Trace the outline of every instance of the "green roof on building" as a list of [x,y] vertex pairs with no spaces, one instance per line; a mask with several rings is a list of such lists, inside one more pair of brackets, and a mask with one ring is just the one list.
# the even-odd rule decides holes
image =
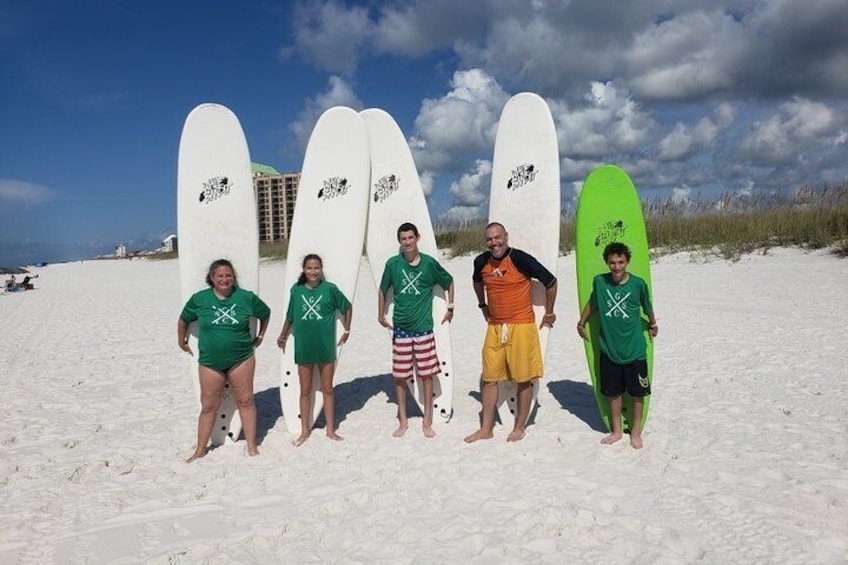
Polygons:
[[270,175],[279,175],[280,173],[274,168],[270,166],[258,163],[251,162],[251,169],[253,174]]

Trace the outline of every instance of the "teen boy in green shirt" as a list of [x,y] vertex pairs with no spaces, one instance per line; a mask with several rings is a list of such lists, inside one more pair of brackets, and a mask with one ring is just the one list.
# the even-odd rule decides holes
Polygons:
[[606,246],[603,255],[610,272],[594,276],[592,295],[583,310],[577,326],[578,333],[584,340],[589,339],[584,326],[594,312],[599,312],[600,340],[600,377],[601,393],[610,400],[612,432],[600,441],[604,444],[616,443],[622,436],[621,414],[622,404],[622,395],[626,390],[633,399],[633,423],[630,435],[631,446],[635,449],[642,448],[641,427],[643,407],[643,398],[651,393],[648,375],[646,348],[640,310],[649,318],[649,335],[653,338],[657,336],[658,330],[647,284],[642,278],[627,272],[631,256],[629,248],[619,241]]

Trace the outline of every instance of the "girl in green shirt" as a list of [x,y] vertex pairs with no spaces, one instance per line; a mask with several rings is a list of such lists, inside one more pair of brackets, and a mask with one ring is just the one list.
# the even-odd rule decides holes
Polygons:
[[[312,410],[313,372],[318,369],[324,401],[327,437],[334,440],[343,439],[335,432],[334,419],[334,400],[333,381],[337,348],[348,341],[353,307],[337,286],[323,278],[323,261],[317,254],[309,254],[304,259],[302,265],[303,272],[295,285],[291,288],[286,319],[277,343],[284,352],[288,336],[293,332],[295,337],[295,362],[298,366],[302,433],[294,442],[295,447],[304,443],[311,433]],[[343,314],[344,333],[336,342],[336,310]]]

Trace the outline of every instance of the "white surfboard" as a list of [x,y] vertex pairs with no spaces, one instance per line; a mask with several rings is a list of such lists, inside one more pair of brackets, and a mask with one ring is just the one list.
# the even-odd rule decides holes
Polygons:
[[[180,140],[178,164],[178,236],[181,292],[184,303],[194,293],[207,287],[205,280],[209,265],[215,260],[222,258],[230,260],[235,266],[239,287],[259,293],[258,230],[257,212],[248,147],[239,121],[229,109],[217,104],[201,104],[191,111],[186,119]],[[241,431],[241,421],[227,384],[211,440],[212,445],[221,445],[227,440],[236,441]],[[199,403],[200,394],[197,364],[197,327],[193,323],[190,327],[190,346],[195,353],[190,362],[190,371]]]
[[[371,184],[366,249],[375,285],[378,290],[386,261],[399,252],[397,229],[404,222],[414,223],[420,232],[419,250],[439,260],[440,258],[429,212],[416,167],[406,140],[394,119],[385,110],[369,109],[360,113],[366,125],[371,149]],[[433,422],[449,422],[453,412],[454,377],[449,323],[440,324],[447,310],[447,291],[437,286],[434,291],[433,301],[434,335],[442,372],[434,379]],[[408,385],[412,395],[423,413],[423,383],[421,379],[411,379]],[[387,299],[390,320],[393,306],[391,290]]]
[[[283,310],[284,316],[287,311],[291,288],[302,273],[302,260],[307,254],[315,253],[322,257],[324,278],[334,283],[353,304],[362,253],[367,216],[370,173],[369,147],[364,123],[357,112],[347,107],[333,107],[324,112],[313,129],[304,158],[287,255]],[[294,360],[295,338],[291,335],[282,356],[282,380],[280,392],[283,415],[289,432],[296,435],[301,433],[301,418],[299,402],[300,389],[297,366]],[[320,379],[316,370],[313,379],[313,403],[311,428],[323,408],[323,396],[320,391]],[[337,337],[341,336],[343,329],[341,317],[337,315]],[[337,364],[342,352],[340,347],[337,353]]]
[[[502,112],[497,132],[493,161],[489,214],[489,222],[502,222],[509,234],[509,245],[532,255],[544,266],[556,276],[560,234],[560,175],[558,143],[555,126],[546,100],[535,94],[526,92],[513,96],[506,104]],[[502,423],[510,428],[514,425],[516,409],[516,387],[513,382],[500,384],[498,410]],[[542,284],[534,279],[532,289],[532,298],[537,324],[541,323],[545,302],[545,290]],[[550,332],[548,327],[539,331],[543,356],[546,351]],[[530,414],[535,407],[539,385],[539,378],[534,385]]]

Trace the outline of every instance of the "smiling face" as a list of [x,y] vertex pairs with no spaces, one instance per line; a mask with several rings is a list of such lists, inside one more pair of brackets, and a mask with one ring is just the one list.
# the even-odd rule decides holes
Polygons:
[[318,259],[308,259],[303,266],[303,271],[306,277],[306,281],[309,286],[315,286],[320,283],[323,277],[323,271],[322,262]]
[[220,294],[227,295],[232,291],[235,280],[235,275],[231,267],[225,266],[218,266],[211,272],[210,277],[213,288]]
[[502,258],[509,248],[508,243],[508,234],[502,225],[492,225],[485,230],[485,239],[487,248],[495,259],[499,259]]
[[401,231],[398,235],[398,239],[401,249],[404,254],[412,254],[416,252],[418,243],[420,236],[416,235],[414,231],[411,230],[407,231]]
[[607,256],[607,265],[612,276],[613,281],[618,284],[625,280],[627,276],[627,268],[629,264],[629,261],[625,255],[621,254],[614,254],[614,253]]

